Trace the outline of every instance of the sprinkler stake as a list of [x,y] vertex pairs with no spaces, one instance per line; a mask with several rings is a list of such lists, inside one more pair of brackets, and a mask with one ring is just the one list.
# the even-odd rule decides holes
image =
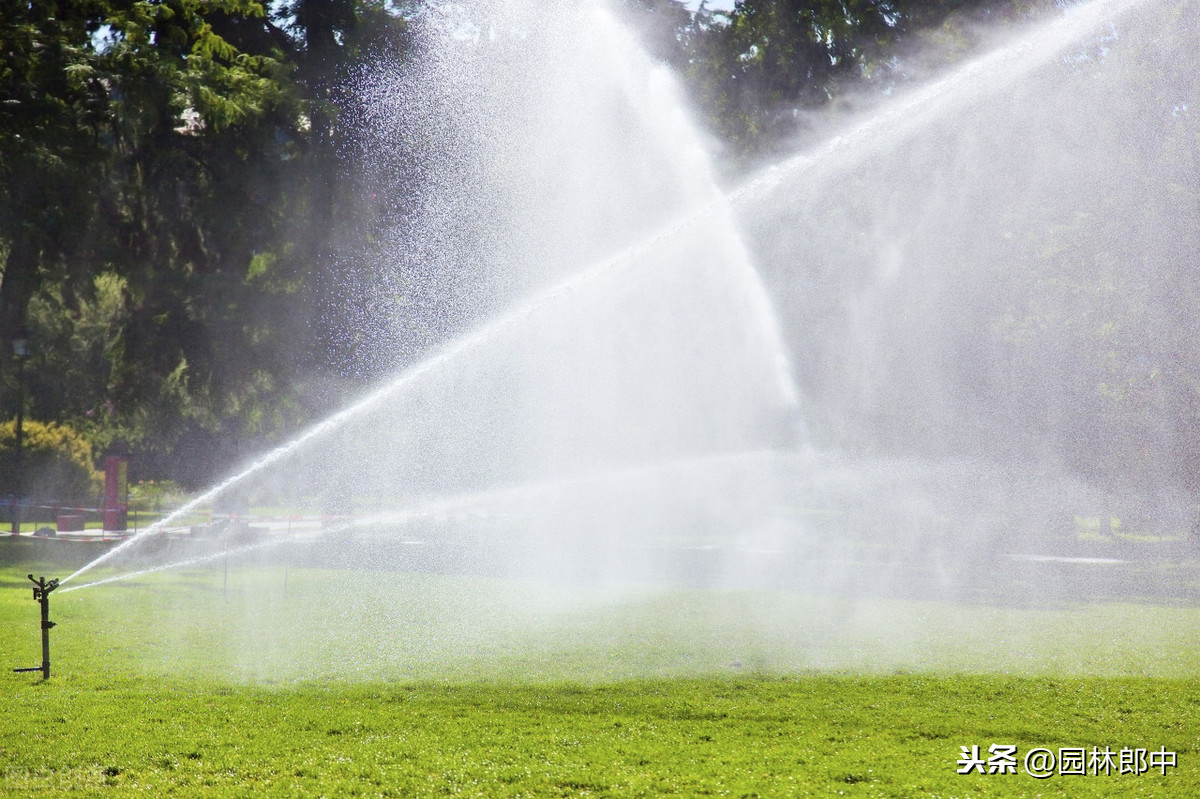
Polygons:
[[40,603],[41,615],[42,657],[42,663],[41,667],[19,668],[13,670],[18,673],[25,672],[42,671],[44,680],[48,680],[50,676],[49,631],[56,623],[49,620],[48,598],[50,593],[59,586],[59,579],[53,579],[47,582],[44,576],[37,580],[29,573],[28,579],[34,583],[33,598]]

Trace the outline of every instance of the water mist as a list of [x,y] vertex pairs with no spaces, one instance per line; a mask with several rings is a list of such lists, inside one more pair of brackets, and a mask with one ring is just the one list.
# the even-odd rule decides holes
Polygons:
[[[244,605],[236,585],[220,616],[245,615],[214,657],[249,680],[337,674],[349,617],[369,620],[371,656],[354,667],[360,676],[435,674],[467,662],[523,664],[534,674],[562,656],[590,674],[688,673],[748,662],[761,668],[943,666],[936,627],[960,625],[972,606],[989,615],[1024,607],[1176,590],[1171,581],[1148,582],[1125,532],[1165,541],[1151,556],[1181,560],[1192,502],[1168,468],[1081,469],[1105,453],[1106,434],[1135,435],[1175,417],[1150,401],[1137,428],[1120,407],[1081,394],[1162,372],[1173,346],[1153,310],[1178,264],[1197,255],[1194,55],[1196,6],[1146,2],[1086,2],[997,44],[991,52],[839,124],[829,138],[723,192],[675,80],[605,11],[584,3],[532,9],[514,1],[421,21],[420,57],[363,78],[361,134],[384,176],[395,175],[410,205],[381,251],[356,266],[364,287],[360,335],[397,376],[65,580],[67,597],[87,571],[137,596],[139,581],[120,579],[168,567],[234,562],[251,580],[281,569],[277,593]],[[197,513],[232,493],[308,516],[309,522],[262,521],[203,546],[182,533]],[[187,613],[197,600],[184,589],[158,601],[162,614]],[[963,639],[968,660],[997,663],[991,644]],[[1097,347],[1107,323],[1148,326]],[[380,587],[346,598],[363,571]],[[610,663],[597,652],[636,652]]]

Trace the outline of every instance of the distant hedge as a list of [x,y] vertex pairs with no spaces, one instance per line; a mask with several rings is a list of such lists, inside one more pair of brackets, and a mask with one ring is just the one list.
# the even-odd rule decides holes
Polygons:
[[20,493],[25,496],[41,499],[79,501],[92,500],[98,497],[103,487],[103,474],[94,468],[92,446],[73,428],[57,423],[26,420],[23,425],[22,469],[24,476],[22,480],[16,480],[15,420],[0,423],[0,494]]

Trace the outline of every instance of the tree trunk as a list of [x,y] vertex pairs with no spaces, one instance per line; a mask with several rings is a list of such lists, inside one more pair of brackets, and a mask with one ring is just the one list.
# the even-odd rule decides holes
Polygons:
[[18,230],[4,265],[2,278],[0,278],[0,337],[9,340],[25,321],[27,308],[40,282],[39,266],[40,256],[39,250],[24,231]]

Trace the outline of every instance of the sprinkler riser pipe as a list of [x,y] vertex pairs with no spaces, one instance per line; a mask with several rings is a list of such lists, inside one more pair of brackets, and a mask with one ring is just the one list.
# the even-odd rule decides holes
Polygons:
[[41,609],[41,632],[42,654],[42,665],[43,679],[48,680],[50,676],[49,630],[56,624],[48,619],[48,597],[46,593],[43,593],[40,603]]
[[37,580],[30,573],[27,578],[34,583],[33,594],[34,600],[39,602],[40,608],[40,621],[42,652],[42,663],[40,667],[22,668],[13,669],[15,673],[41,671],[44,680],[49,680],[50,673],[49,630],[56,626],[55,622],[49,620],[49,594],[59,586],[59,580],[55,579],[47,581],[44,576]]

